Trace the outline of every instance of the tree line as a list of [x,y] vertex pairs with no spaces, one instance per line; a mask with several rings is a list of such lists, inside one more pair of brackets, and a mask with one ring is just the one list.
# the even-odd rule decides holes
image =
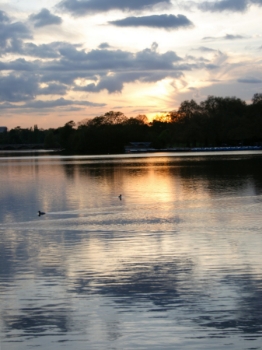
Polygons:
[[210,147],[248,145],[262,145],[262,94],[256,93],[252,99],[252,103],[248,104],[244,101],[235,97],[221,97],[209,96],[206,100],[199,103],[193,100],[185,100],[178,109],[155,117],[150,123],[145,115],[128,118],[120,111],[110,111],[101,116],[84,120],[76,125],[75,121],[70,121],[63,126],[56,129],[52,128],[45,130],[36,127],[28,129],[17,127],[5,133],[0,134],[0,143],[12,144],[17,143],[43,143],[46,149],[63,148],[66,152],[88,154],[120,153],[124,152],[124,146],[131,142],[151,142],[151,146],[155,148],[184,147]]

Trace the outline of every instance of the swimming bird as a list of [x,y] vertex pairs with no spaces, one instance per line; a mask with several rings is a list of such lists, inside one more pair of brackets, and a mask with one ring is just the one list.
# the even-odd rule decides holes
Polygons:
[[121,194],[118,196],[121,201],[122,199],[122,194]]
[[38,211],[38,216],[45,215],[45,212]]

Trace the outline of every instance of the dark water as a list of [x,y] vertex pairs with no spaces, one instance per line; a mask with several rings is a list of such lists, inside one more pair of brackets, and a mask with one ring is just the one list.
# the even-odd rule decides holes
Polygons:
[[[0,335],[1,350],[48,349],[90,349],[95,350],[168,349],[262,349],[262,153],[243,154],[177,156],[168,155],[141,157],[111,158],[36,156],[35,157],[0,157]],[[46,215],[38,217],[37,210],[45,211]],[[121,192],[122,200],[117,197]]]

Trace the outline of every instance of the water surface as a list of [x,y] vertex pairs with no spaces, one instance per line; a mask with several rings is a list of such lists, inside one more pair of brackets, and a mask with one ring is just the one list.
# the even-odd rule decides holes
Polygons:
[[[0,328],[1,350],[50,349],[97,349],[101,350],[146,349],[261,349],[262,339],[262,236],[262,153],[232,153],[223,154],[174,154],[104,157],[69,157],[39,155],[21,157],[1,156],[0,161]],[[38,218],[37,210],[43,210],[47,214]],[[122,201],[117,197],[122,193]]]

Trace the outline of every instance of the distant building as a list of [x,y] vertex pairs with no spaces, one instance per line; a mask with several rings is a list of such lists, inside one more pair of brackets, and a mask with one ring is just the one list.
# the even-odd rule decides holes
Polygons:
[[3,126],[0,126],[0,133],[8,132],[6,131],[8,130],[7,127]]

